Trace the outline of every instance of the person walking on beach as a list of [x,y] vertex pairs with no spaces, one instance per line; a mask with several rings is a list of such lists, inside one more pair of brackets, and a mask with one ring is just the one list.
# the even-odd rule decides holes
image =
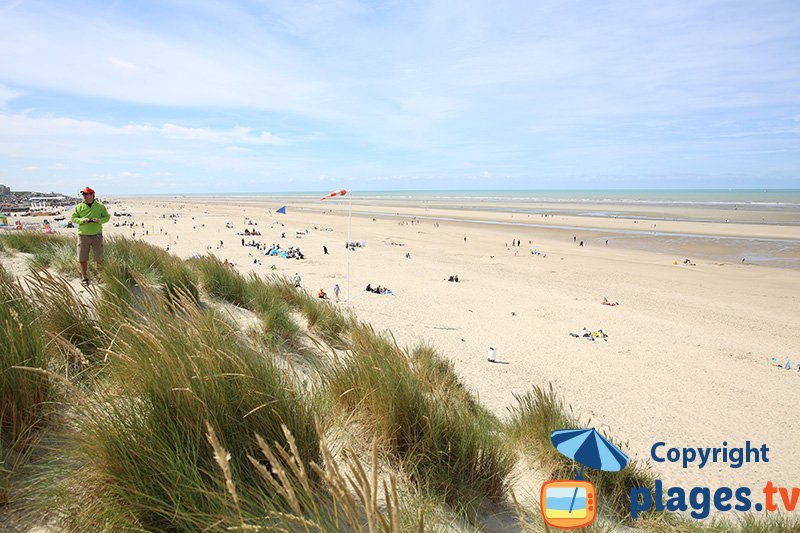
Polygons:
[[296,273],[293,278],[293,282],[295,287],[298,288],[300,288],[301,284],[301,278],[298,273]]
[[340,288],[338,284],[335,284],[334,289],[335,300],[338,302],[339,301],[340,293]]
[[99,272],[102,266],[103,254],[103,244],[102,225],[110,221],[110,216],[103,204],[95,199],[95,191],[89,187],[85,187],[81,192],[84,200],[72,210],[71,221],[78,227],[78,259],[82,283],[85,287],[89,285],[88,270],[88,260],[90,248],[93,252],[94,258]]

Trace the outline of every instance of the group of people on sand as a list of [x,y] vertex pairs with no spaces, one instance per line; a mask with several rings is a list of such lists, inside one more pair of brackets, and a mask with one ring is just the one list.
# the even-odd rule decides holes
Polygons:
[[[340,288],[338,284],[335,284],[333,291],[334,293],[335,299],[338,303],[340,296]],[[329,297],[322,287],[320,288],[317,295],[318,298],[327,300]]]
[[261,234],[259,231],[255,230],[250,230],[246,228],[243,232],[238,233],[238,235],[251,236],[260,236]]
[[242,238],[241,241],[241,245],[244,246],[249,247],[253,247],[259,250],[266,249],[266,245],[262,243],[252,240],[246,242],[244,238]]
[[452,275],[446,280],[449,282],[454,282],[458,283],[459,281],[458,275]]
[[368,284],[365,289],[368,292],[370,292],[378,294],[393,294],[391,290],[385,287],[383,287],[379,285],[373,288],[370,283]]
[[276,256],[289,259],[303,259],[305,258],[299,247],[297,248],[291,247],[286,250],[281,249],[280,244],[274,244],[269,250],[265,252],[265,255],[270,256]]
[[597,329],[599,330],[593,332],[588,330],[587,328],[583,327],[579,333],[570,333],[570,336],[578,338],[582,338],[591,341],[598,339],[605,339],[609,336],[604,333],[602,329]]

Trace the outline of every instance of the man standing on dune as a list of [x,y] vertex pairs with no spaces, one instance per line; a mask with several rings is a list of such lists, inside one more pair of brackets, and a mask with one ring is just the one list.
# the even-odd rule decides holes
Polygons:
[[71,221],[78,227],[78,258],[83,286],[89,286],[88,269],[88,260],[90,247],[93,251],[95,262],[100,272],[103,256],[103,244],[102,225],[109,221],[110,216],[103,204],[95,199],[95,191],[88,186],[81,191],[84,200],[72,210]]

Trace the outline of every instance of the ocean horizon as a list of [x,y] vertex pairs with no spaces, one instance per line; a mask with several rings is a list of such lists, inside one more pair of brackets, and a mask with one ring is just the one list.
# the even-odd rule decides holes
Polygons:
[[[735,205],[800,208],[800,188],[794,189],[478,189],[446,190],[439,189],[421,190],[376,190],[350,191],[355,199],[379,198],[386,199],[434,199],[443,201],[468,199],[479,202],[496,201],[575,203],[624,203],[726,206]],[[244,197],[307,198],[326,196],[331,190],[309,191],[224,192],[208,192],[198,193],[190,192],[155,194],[126,194],[109,196],[122,198],[131,197]]]

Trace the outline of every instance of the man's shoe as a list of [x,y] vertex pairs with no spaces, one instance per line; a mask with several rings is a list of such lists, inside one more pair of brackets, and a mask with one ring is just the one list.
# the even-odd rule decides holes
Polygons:
[[88,278],[84,278],[81,282],[81,283],[84,287],[88,287],[90,283],[90,282]]

